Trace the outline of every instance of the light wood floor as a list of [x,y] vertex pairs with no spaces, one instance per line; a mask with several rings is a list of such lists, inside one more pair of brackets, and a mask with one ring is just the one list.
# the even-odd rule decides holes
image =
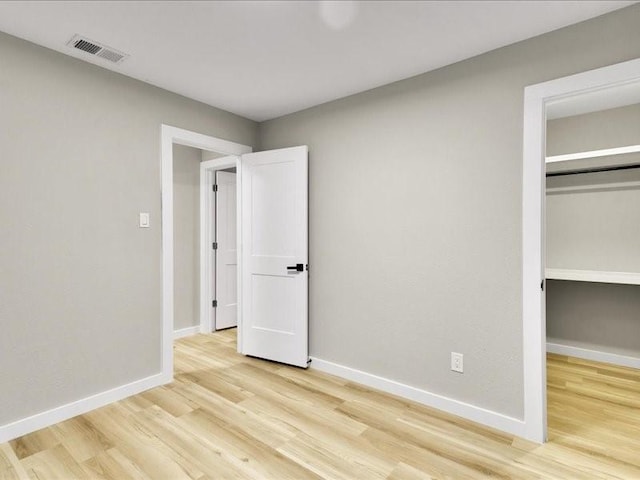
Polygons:
[[235,334],[233,330],[211,335],[199,335],[178,341],[175,348],[176,378],[172,384],[127,399],[4,444],[0,444],[0,479],[69,479],[73,478],[206,479],[248,478],[269,479],[437,479],[506,478],[594,479],[607,478],[640,479],[640,372],[549,354],[549,410],[550,442],[541,447],[395,397],[377,392],[318,372],[302,370],[240,356],[235,351]]

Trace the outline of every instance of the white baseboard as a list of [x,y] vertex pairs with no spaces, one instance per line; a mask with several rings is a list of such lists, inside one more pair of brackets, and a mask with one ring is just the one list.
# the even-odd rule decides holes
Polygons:
[[200,333],[200,325],[195,325],[197,326],[188,327],[176,330],[174,330],[174,340],[193,335]]
[[570,356],[583,359],[595,361],[633,368],[640,369],[640,358],[613,353],[556,343],[548,342],[547,345],[547,352],[552,353]]
[[525,424],[523,420],[511,417],[486,409],[401,383],[335,363],[313,357],[309,367],[337,376],[392,394],[420,403],[501,431],[521,437],[525,437]]
[[5,425],[0,426],[0,444],[21,436],[63,421],[147,390],[168,383],[166,375],[160,373],[140,380],[66,404]]

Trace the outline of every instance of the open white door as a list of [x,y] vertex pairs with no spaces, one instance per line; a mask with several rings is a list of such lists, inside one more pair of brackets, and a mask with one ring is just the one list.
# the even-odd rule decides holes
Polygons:
[[237,258],[236,225],[236,174],[217,170],[216,175],[217,192],[216,197],[216,251],[215,280],[217,307],[215,313],[215,329],[218,330],[237,326]]
[[308,150],[306,146],[296,147],[242,155],[241,187],[242,257],[242,353],[257,357],[306,368],[308,364],[308,209]]

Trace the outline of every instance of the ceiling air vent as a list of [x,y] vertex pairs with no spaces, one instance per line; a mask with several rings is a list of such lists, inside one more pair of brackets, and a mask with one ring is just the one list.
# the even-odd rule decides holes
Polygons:
[[104,59],[112,63],[118,64],[129,56],[103,44],[88,39],[79,35],[74,35],[67,44],[69,46],[87,53]]

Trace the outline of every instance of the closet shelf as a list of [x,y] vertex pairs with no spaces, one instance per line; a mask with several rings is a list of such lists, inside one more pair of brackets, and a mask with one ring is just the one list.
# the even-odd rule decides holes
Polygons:
[[640,285],[640,273],[630,272],[614,272],[604,271],[582,270],[558,269],[547,268],[545,273],[546,279],[555,280],[564,280],[603,283],[623,284],[636,285]]
[[640,152],[640,145],[629,145],[631,146],[618,147],[606,149],[581,152],[551,156],[546,156],[546,163],[551,163],[575,160],[618,155]]

